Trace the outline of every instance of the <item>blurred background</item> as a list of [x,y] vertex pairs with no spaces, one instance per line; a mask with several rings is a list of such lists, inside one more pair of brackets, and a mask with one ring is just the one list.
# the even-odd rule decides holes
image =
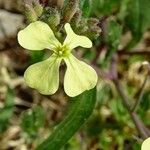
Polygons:
[[[29,65],[45,59],[49,53],[47,51],[37,52],[28,51],[20,47],[17,41],[17,33],[31,22],[37,20],[41,20],[47,22],[57,35],[57,27],[64,21],[69,21],[72,25],[76,33],[82,34],[88,36],[93,42],[93,48],[89,50],[85,50],[78,48],[75,54],[89,63],[95,68],[99,76],[99,81],[97,87],[97,100],[95,108],[89,119],[73,137],[68,142],[62,150],[140,150],[141,144],[143,138],[141,134],[137,129],[135,124],[140,121],[135,121],[135,113],[142,123],[142,127],[147,132],[146,136],[150,136],[150,84],[149,73],[150,68],[149,64],[150,58],[150,1],[148,0],[94,0],[80,0],[75,8],[66,1],[65,7],[54,3],[54,1],[42,1],[38,2],[44,10],[39,17],[35,15],[32,9],[32,1],[12,0],[0,0],[0,150],[32,150],[50,134],[53,128],[62,120],[67,109],[69,101],[67,96],[63,92],[62,86],[57,93],[51,96],[45,96],[30,88],[25,83],[23,77],[24,72]],[[137,104],[133,113],[128,110],[128,106],[124,106],[122,100],[124,97],[120,94],[123,90],[130,104]],[[117,78],[113,67],[114,61],[118,74]],[[120,83],[122,87],[117,88],[116,80]],[[69,19],[67,13],[74,12]],[[58,5],[58,10],[54,7]]]

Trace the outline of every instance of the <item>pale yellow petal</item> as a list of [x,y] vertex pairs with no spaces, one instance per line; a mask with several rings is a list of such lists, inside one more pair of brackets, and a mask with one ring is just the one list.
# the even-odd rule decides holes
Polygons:
[[79,46],[86,48],[90,48],[92,47],[92,43],[90,39],[85,36],[82,36],[75,34],[71,27],[69,23],[67,23],[65,24],[65,28],[67,35],[67,36],[65,40],[63,45],[68,45],[70,49],[73,49]]
[[32,88],[36,89],[41,93],[45,95],[49,95],[53,94],[57,91],[59,84],[59,68],[61,61],[61,59],[56,57],[57,56],[52,55],[50,58],[44,61],[31,65],[25,72],[24,77],[27,84],[29,86]]
[[78,95],[87,90],[89,90],[95,87],[97,83],[98,78],[97,74],[93,68],[85,63],[79,60],[72,55],[68,56],[70,57],[64,59],[67,65],[67,69],[65,74],[64,83],[64,89],[67,95],[71,97],[77,96]]
[[150,150],[150,137],[146,139],[142,144],[141,150]]
[[56,45],[60,45],[60,43],[56,38],[54,35],[53,31],[51,29],[46,23],[39,21],[32,23],[28,25],[25,29],[21,30],[18,34],[18,41],[21,46],[26,49],[33,50],[42,50],[46,48],[51,49],[55,48]]

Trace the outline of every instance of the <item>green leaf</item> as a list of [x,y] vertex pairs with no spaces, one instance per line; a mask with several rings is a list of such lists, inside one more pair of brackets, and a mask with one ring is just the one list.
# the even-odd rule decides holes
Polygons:
[[98,17],[106,15],[110,15],[111,14],[117,10],[119,9],[121,1],[119,0],[92,0],[92,4],[91,13],[92,15],[96,15]]
[[4,131],[5,131],[6,127],[7,128],[9,121],[9,120],[11,117],[13,113],[14,103],[14,93],[12,89],[8,88],[8,90],[6,96],[5,106],[1,109],[0,110],[0,133]]
[[112,20],[108,23],[108,27],[107,31],[108,30],[105,41],[106,42],[108,46],[108,50],[106,56],[107,54],[107,58],[111,57],[114,52],[117,51],[118,47],[120,43],[120,39],[122,34],[122,27],[116,22]]
[[83,17],[89,17],[91,10],[91,0],[81,0],[80,3],[80,9],[81,7]]
[[120,21],[124,21],[124,20],[128,14],[128,9],[127,11],[128,7],[128,2],[129,4],[130,0],[122,0],[121,5],[120,3],[120,8],[118,13],[117,16]]
[[106,41],[108,45],[112,48],[117,49],[119,45],[120,41],[121,33],[122,33],[122,29],[120,25],[116,22],[112,20],[108,23],[108,33],[106,37]]
[[45,120],[45,113],[42,107],[38,106],[37,106],[32,109],[34,110],[30,110],[24,113],[22,117],[21,128],[22,126],[23,131],[29,135],[31,137],[32,137],[36,136],[39,129],[40,128],[44,126]]
[[128,26],[131,31],[133,36],[133,40],[131,42],[128,47],[131,48],[140,40],[143,34],[148,28],[150,25],[150,1],[148,0],[133,0],[135,1],[130,1],[129,5],[128,14],[126,21],[127,26]]
[[91,116],[87,124],[84,128],[85,130],[86,128],[87,135],[90,137],[99,136],[100,132],[101,133],[103,129],[103,122],[101,121],[101,117],[98,112],[99,111],[95,111],[92,116],[92,118]]
[[128,115],[126,110],[122,104],[120,99],[118,98],[116,98],[114,99],[113,100],[109,102],[109,107],[111,108],[112,114],[113,114],[115,118],[120,124],[121,126],[121,123],[125,124],[127,119],[129,123],[129,115]]
[[70,108],[67,115],[66,116],[62,122],[54,129],[52,133],[42,144],[38,146],[36,150],[60,150],[74,134],[78,131],[80,127],[84,124],[91,114],[94,108],[96,100],[96,88],[93,89],[88,91],[87,91],[78,96],[73,98],[70,100],[71,104]]
[[150,106],[150,92],[148,91],[149,92],[145,92],[143,95],[142,100],[140,104],[140,107],[143,108],[139,111],[143,111],[145,116],[145,112],[149,110]]

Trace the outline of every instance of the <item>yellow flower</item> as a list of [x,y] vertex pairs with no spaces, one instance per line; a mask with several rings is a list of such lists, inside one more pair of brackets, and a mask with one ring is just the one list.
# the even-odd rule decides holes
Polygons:
[[150,150],[150,137],[146,139],[142,144],[141,150]]
[[64,89],[67,95],[71,97],[77,96],[78,95],[87,90],[91,89],[95,87],[98,79],[97,75],[94,69],[85,63],[79,60],[74,56],[72,55],[71,50],[79,46],[86,48],[91,48],[92,46],[92,42],[87,37],[78,35],[74,33],[69,23],[65,23],[65,30],[67,34],[65,41],[64,41],[62,45],[56,38],[53,32],[49,26],[46,23],[39,21],[32,23],[23,30],[18,33],[18,40],[20,45],[25,48],[31,50],[42,50],[46,48],[52,50],[53,53],[48,59],[38,63],[31,65],[25,72],[24,77],[27,84],[31,87],[38,90],[41,94],[47,95],[54,94],[57,90],[59,86],[59,67],[62,60],[64,60],[67,66],[67,68],[64,79]]

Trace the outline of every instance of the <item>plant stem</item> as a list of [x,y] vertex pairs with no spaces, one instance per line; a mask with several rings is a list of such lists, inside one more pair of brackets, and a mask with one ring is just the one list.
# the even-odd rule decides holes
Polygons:
[[117,55],[114,55],[112,58],[110,68],[110,72],[112,75],[112,80],[115,86],[117,91],[118,91],[118,93],[120,96],[124,104],[124,105],[128,111],[128,112],[130,115],[138,131],[143,139],[147,139],[145,138],[149,137],[149,132],[147,131],[149,131],[143,123],[139,118],[136,113],[132,111],[132,106],[130,102],[131,101],[129,97],[125,94],[124,89],[119,81],[118,77],[117,66],[117,62],[118,58]]
[[145,139],[148,137],[149,137],[149,136],[145,130],[144,128],[145,128],[144,124],[143,123],[138,117],[136,113],[131,111],[131,106],[129,102],[129,99],[126,95],[123,90],[123,88],[119,81],[118,80],[114,80],[114,83],[119,94],[122,99],[124,104],[130,115],[138,131],[144,140]]
[[130,113],[131,109],[131,106],[129,102],[130,101],[128,97],[126,95],[123,90],[123,88],[119,81],[118,80],[114,80],[114,83],[117,90],[119,94],[122,99],[125,106]]
[[147,74],[142,85],[142,86],[138,92],[139,94],[138,93],[138,98],[135,103],[132,109],[132,112],[135,112],[137,109],[140,103],[144,93],[144,88],[148,79],[149,74]]
[[146,50],[148,51],[144,50],[138,50],[134,51],[134,50],[130,52],[122,50],[120,50],[119,52],[118,50],[118,55],[150,55],[150,51]]

